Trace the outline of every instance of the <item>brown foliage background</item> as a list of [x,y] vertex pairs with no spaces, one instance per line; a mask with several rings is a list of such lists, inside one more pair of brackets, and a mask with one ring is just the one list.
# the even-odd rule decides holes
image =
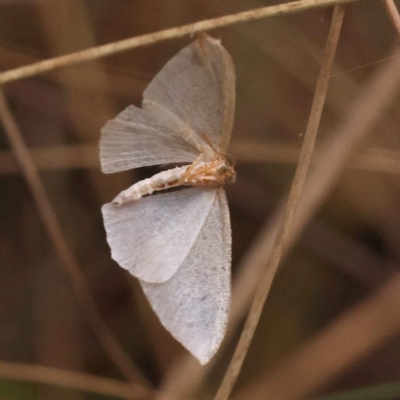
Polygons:
[[[192,39],[184,38],[122,53],[83,65],[67,67],[47,74],[7,84],[4,89],[12,113],[35,162],[63,232],[104,320],[138,369],[160,393],[178,392],[188,382],[191,370],[179,369],[187,353],[160,325],[141,292],[139,285],[111,260],[99,208],[131,183],[157,172],[155,167],[114,175],[100,173],[97,150],[100,129],[107,120],[131,103],[140,106],[142,91],[167,60]],[[339,180],[330,186],[323,206],[312,210],[313,217],[280,267],[234,394],[241,399],[264,399],[265,389],[260,382],[283,379],[281,386],[299,387],[299,397],[303,398],[301,372],[295,376],[278,371],[290,371],[290,360],[297,357],[305,375],[318,375],[319,366],[307,364],[307,355],[301,351],[319,340],[321,332],[334,332],[343,317],[368,301],[389,282],[395,282],[400,258],[400,180],[399,99],[397,95],[345,165]],[[242,277],[244,261],[289,191],[309,113],[332,13],[331,8],[238,25],[211,33],[220,38],[234,59],[237,73],[237,109],[231,149],[237,163],[238,183],[226,188],[231,210],[233,237],[233,278]],[[42,223],[28,187],[11,151],[9,142],[0,125],[0,269],[0,360],[44,365],[119,379],[124,379],[93,334],[79,306],[68,275],[60,266],[61,262]],[[86,48],[187,23],[273,4],[261,1],[157,0],[150,1],[114,0],[0,0],[0,70],[6,70]],[[364,0],[347,6],[317,144],[317,153],[333,140],[344,120],[374,76],[396,58],[387,60],[398,37],[381,1]],[[356,334],[341,346],[332,348],[326,340],[318,352],[326,364],[335,364],[335,357],[366,338],[372,337],[366,350],[306,390],[308,396],[399,380],[400,319],[395,306],[400,297],[395,290],[390,300],[379,303],[376,324],[369,324],[367,333],[356,313],[352,318]],[[5,379],[0,381],[0,396],[9,399],[55,399],[102,398],[92,394]],[[204,400],[213,397],[234,349],[241,327],[239,323],[204,380],[195,387],[195,396]],[[375,331],[387,325],[389,334],[373,336]],[[291,398],[276,387],[275,399]]]

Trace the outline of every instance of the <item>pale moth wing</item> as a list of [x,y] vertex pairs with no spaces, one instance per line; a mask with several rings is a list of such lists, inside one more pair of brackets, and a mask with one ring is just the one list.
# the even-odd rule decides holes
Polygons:
[[190,128],[167,110],[157,106],[157,113],[150,104],[141,109],[134,106],[130,106],[118,115],[114,120],[108,121],[101,131],[100,150],[100,158],[103,173],[113,173],[140,167],[170,163],[183,162],[193,162],[200,153],[199,150],[184,139],[183,132],[191,136]]
[[215,198],[215,190],[206,190],[199,188],[189,188],[187,189],[144,197],[138,201],[131,202],[118,208],[110,202],[102,207],[103,218],[107,234],[107,240],[111,249],[112,257],[120,266],[126,269],[133,275],[146,282],[159,283],[164,282],[172,277],[181,266],[197,241],[200,233],[203,230]]
[[[132,105],[104,126],[100,143],[100,158],[103,172],[111,173],[146,166],[173,163],[193,163],[191,167],[180,167],[180,171],[199,171],[194,168],[204,167],[204,175],[195,175],[189,184],[196,187],[150,195],[153,189],[143,192],[146,196],[134,201],[122,196],[127,201],[105,204],[102,209],[105,228],[113,259],[122,267],[138,278],[153,309],[167,330],[204,365],[217,350],[225,333],[230,296],[231,232],[228,208],[224,190],[220,188],[200,186],[209,184],[210,175],[219,185],[229,181],[218,180],[230,167],[223,155],[228,145],[233,124],[235,101],[235,73],[231,58],[218,40],[204,36],[183,49],[166,64],[145,90],[141,109]],[[138,184],[141,188],[155,182],[151,178]],[[168,185],[157,186],[156,191],[172,186],[172,182],[168,181]],[[197,176],[203,176],[204,181],[196,181]],[[218,164],[220,169],[212,169]]]
[[212,190],[214,199],[206,220],[196,242],[179,269],[169,280],[161,284],[140,283],[153,309],[159,317],[165,328],[203,364],[207,363],[217,350],[223,338],[225,332],[230,301],[231,233],[229,211],[224,190],[221,188],[217,190]]
[[144,92],[144,100],[152,101],[171,111],[175,115],[190,126],[193,131],[200,137],[207,136],[217,150],[225,152],[229,142],[233,125],[235,106],[235,74],[234,67],[231,57],[218,40],[207,36],[197,40],[177,53],[163,68],[152,81]]

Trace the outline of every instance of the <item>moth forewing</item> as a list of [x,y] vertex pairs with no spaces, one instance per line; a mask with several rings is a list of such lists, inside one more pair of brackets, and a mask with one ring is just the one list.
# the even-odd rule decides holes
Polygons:
[[155,108],[149,105],[141,109],[131,105],[118,115],[114,120],[108,121],[101,131],[100,150],[101,167],[104,173],[113,173],[140,167],[169,163],[186,162],[193,162],[200,153],[198,149],[182,137],[179,132],[187,127],[179,118],[172,118],[170,112],[160,107]]
[[192,130],[188,124],[181,120],[171,112],[158,104],[152,101],[148,101],[144,100],[142,104],[143,108],[150,111],[151,113],[155,113],[160,119],[160,115],[163,121],[159,121],[172,128],[174,126],[174,134],[179,137],[183,139],[186,143],[190,144],[194,149],[197,149],[198,154],[202,154],[206,160],[211,160],[214,156],[214,150],[203,138],[199,136]]
[[[211,67],[214,71],[217,82],[216,87],[218,87],[220,91],[220,98],[222,105],[222,114],[220,117],[220,132],[217,134],[218,138],[216,142],[219,151],[225,153],[229,144],[234,121],[235,105],[236,101],[235,90],[236,78],[234,65],[231,57],[219,41],[213,40],[217,43],[209,49],[215,54],[211,59]],[[207,36],[202,40],[206,40]]]
[[144,99],[154,102],[167,109],[190,126],[193,131],[200,137],[206,133],[215,147],[224,153],[228,145],[234,120],[235,100],[235,72],[233,63],[230,56],[218,40],[205,36],[195,41],[180,51],[168,62],[147,87],[144,93]]

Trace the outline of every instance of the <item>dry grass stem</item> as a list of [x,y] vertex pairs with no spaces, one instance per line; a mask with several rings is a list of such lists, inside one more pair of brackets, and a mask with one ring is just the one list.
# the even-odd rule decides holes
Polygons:
[[11,146],[33,196],[41,218],[47,230],[63,266],[69,275],[71,279],[77,298],[86,318],[104,349],[108,355],[126,378],[133,382],[139,382],[143,384],[147,384],[147,380],[135,366],[116,340],[103,319],[87,286],[85,279],[69,246],[63,233],[59,222],[45,190],[35,165],[24,142],[21,134],[9,109],[3,92],[0,90],[0,117]]
[[268,263],[257,287],[253,302],[239,341],[225,376],[216,396],[215,400],[223,400],[228,399],[238,376],[256,329],[275,274],[280,262],[292,226],[292,222],[301,196],[313,153],[315,142],[328,88],[329,80],[325,78],[330,76],[338,42],[344,15],[344,8],[341,4],[334,8],[331,25],[317,83],[310,115],[298,164],[288,199],[286,208],[281,220],[281,225],[275,240]]
[[121,382],[116,380],[63,370],[49,367],[10,362],[0,361],[0,379],[23,381],[57,386],[68,389],[76,390],[125,399],[142,399],[149,398],[150,391],[139,385]]
[[[347,160],[359,142],[371,131],[398,94],[400,89],[400,71],[398,59],[392,58],[389,63],[384,65],[364,88],[358,99],[349,110],[343,124],[329,142],[325,146],[325,150],[320,153],[315,168],[306,185],[305,191],[308,195],[301,200],[287,247],[292,246],[306,225],[325,200],[334,184],[337,180]],[[333,336],[339,331],[335,324],[317,337],[325,340],[317,339],[316,344],[311,346],[312,351],[301,352],[296,355],[275,372],[262,378],[263,385],[260,381],[257,386],[264,398],[268,396],[270,386],[275,397],[267,397],[271,400],[292,400],[305,397],[309,393],[314,391],[343,371],[335,362],[340,362],[343,368],[349,365],[355,360],[355,354],[359,358],[362,354],[360,349],[355,345],[359,339],[359,335],[353,339],[349,336],[346,340],[350,346],[354,346],[354,352],[349,352],[349,348],[341,345],[334,348],[334,360],[328,360],[327,356],[332,350],[330,330],[335,332]],[[258,265],[265,256],[270,247],[274,236],[271,227],[267,227],[262,234],[254,250],[244,262],[244,266]],[[235,317],[246,301],[251,284],[245,290],[244,283],[251,280],[250,274],[244,272],[237,277],[242,283],[240,289],[234,297],[238,309],[235,313]],[[376,332],[367,338],[362,348],[365,354],[379,344],[376,340]],[[294,384],[289,391],[287,383],[290,375],[290,382],[302,382],[301,392]],[[291,365],[295,364],[299,366],[294,376]],[[352,313],[349,320],[355,319]],[[370,313],[366,312],[363,316],[367,317]],[[386,337],[392,334],[386,331]],[[278,390],[277,381],[281,383]],[[320,355],[324,358],[322,363]],[[270,381],[269,376],[274,377]]]
[[131,49],[145,46],[176,38],[180,38],[187,35],[212,30],[246,22],[260,20],[265,18],[294,13],[318,7],[326,7],[334,5],[357,1],[355,0],[301,0],[288,3],[256,9],[216,18],[205,20],[144,35],[92,48],[67,55],[47,60],[27,66],[8,71],[0,74],[0,84],[2,84],[47,72],[69,65],[86,62]]
[[[348,312],[314,339],[305,347],[267,376],[263,376],[259,382],[244,392],[238,394],[238,398],[245,398],[256,393],[255,388],[266,397],[272,400],[293,400],[305,397],[333,379],[354,363],[381,345],[400,330],[400,325],[395,311],[398,307],[400,280],[396,279],[384,286],[375,296]],[[336,156],[325,157],[326,163],[329,168],[326,172],[326,176],[315,176],[314,183],[316,187],[311,195],[310,210],[316,203],[321,204],[323,195],[321,188],[337,174],[337,167],[349,153],[354,146],[355,141],[359,141],[363,133],[371,129],[398,92],[400,84],[400,70],[398,61],[394,60],[389,65],[385,66],[366,88],[359,101],[349,113],[353,116],[353,123],[346,123],[347,127],[342,131],[352,133],[347,143],[339,138],[332,145],[336,150]],[[309,211],[303,213],[298,225],[303,226],[305,221],[309,221]],[[283,385],[289,378],[295,385]],[[255,394],[254,399],[261,398]],[[381,320],[382,316],[386,316],[384,321]],[[377,319],[382,322],[377,324]]]
[[388,15],[394,26],[399,36],[400,36],[400,16],[395,3],[393,0],[383,0],[383,2],[387,11]]
[[260,377],[257,381],[234,397],[235,400],[245,399],[260,400],[268,398],[270,400],[293,400],[306,398],[338,375],[343,374],[345,370],[374,350],[381,346],[400,331],[400,320],[398,311],[400,302],[400,278],[398,275],[382,287],[371,297],[344,314],[325,330],[314,338],[293,356],[284,362],[271,373]]
[[[118,94],[132,98],[136,98],[140,99],[145,88],[151,79],[151,76],[136,71],[119,65],[108,66],[101,64],[105,73],[107,84],[98,84],[98,80],[93,78],[93,69],[97,69],[91,63],[89,68],[79,68],[79,73],[72,73],[68,75],[68,82],[64,81],[68,86],[82,89],[86,89],[111,94]],[[0,41],[0,70],[4,71],[14,69],[21,65],[25,65],[37,63],[41,61],[41,57],[37,53],[32,53],[29,48],[21,47],[16,48],[5,46]],[[60,75],[55,72],[49,73],[46,77],[51,81],[60,82]],[[37,83],[38,87],[41,84]]]

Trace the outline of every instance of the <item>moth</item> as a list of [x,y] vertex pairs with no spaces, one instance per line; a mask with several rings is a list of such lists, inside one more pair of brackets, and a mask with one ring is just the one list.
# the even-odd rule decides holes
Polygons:
[[167,164],[183,165],[159,173],[124,190],[111,202],[102,207],[103,218],[112,257],[119,265],[138,278],[145,294],[164,327],[203,364],[209,361],[219,347],[226,329],[230,299],[231,235],[229,211],[223,185],[235,182],[235,170],[225,154],[229,142],[233,124],[235,107],[235,71],[231,57],[218,40],[204,35],[177,53],[162,69],[145,89],[141,108],[130,106],[105,125],[101,130],[100,151],[101,166],[104,173],[113,173],[140,167]]

